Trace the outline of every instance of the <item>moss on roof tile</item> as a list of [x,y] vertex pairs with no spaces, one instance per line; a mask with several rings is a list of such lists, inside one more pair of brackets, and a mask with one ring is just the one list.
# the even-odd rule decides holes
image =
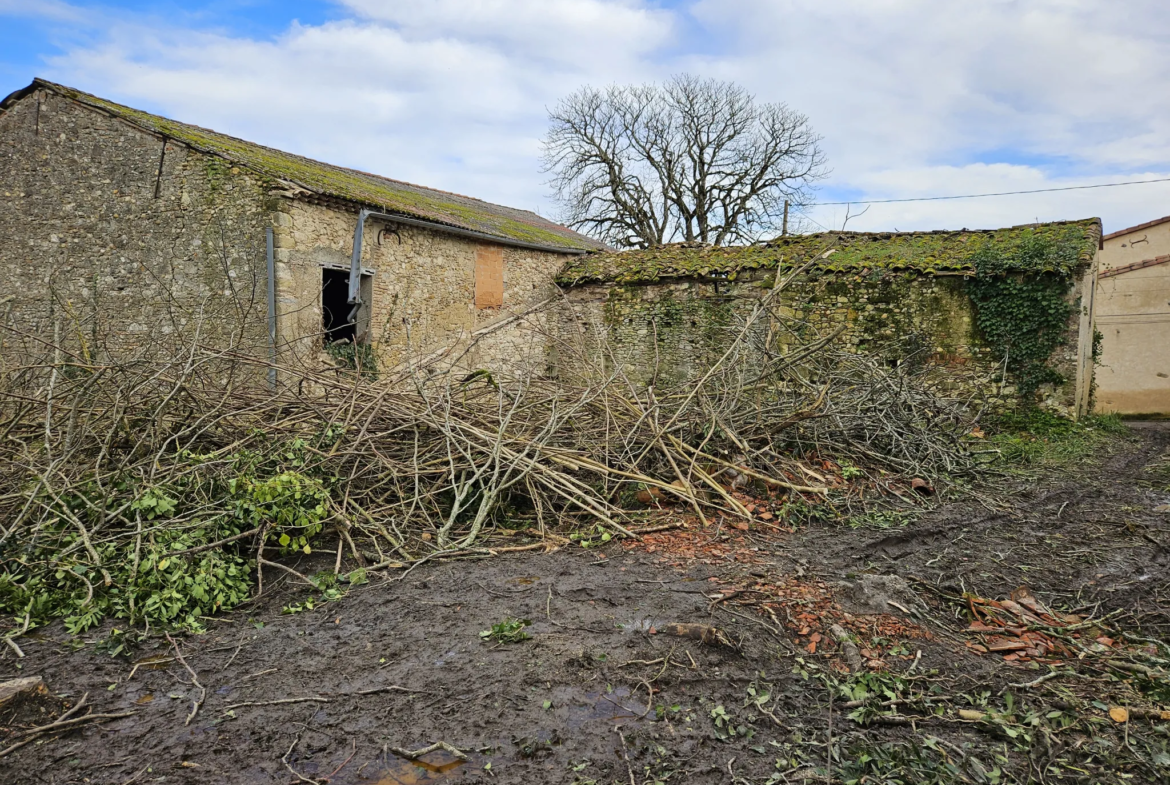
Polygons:
[[[995,248],[1007,262],[1006,269],[1024,272],[1068,271],[1093,261],[1102,235],[1100,219],[1085,220],[1028,225],[996,230],[885,233],[831,232],[785,237],[752,246],[716,247],[676,244],[641,250],[596,252],[571,260],[556,278],[562,286],[592,282],[647,283],[665,279],[718,276],[733,278],[741,272],[758,269],[794,269],[812,260],[816,269],[823,272],[901,270],[935,274],[974,273],[973,255],[986,248]],[[1052,251],[1039,256],[1020,252],[1027,244],[1044,241]]]
[[44,87],[85,105],[101,110],[148,131],[176,140],[198,150],[216,155],[270,177],[294,183],[314,193],[358,203],[380,210],[527,243],[575,249],[598,249],[604,245],[530,212],[493,204],[468,197],[427,188],[313,160],[128,107],[64,86],[38,79],[32,85]]

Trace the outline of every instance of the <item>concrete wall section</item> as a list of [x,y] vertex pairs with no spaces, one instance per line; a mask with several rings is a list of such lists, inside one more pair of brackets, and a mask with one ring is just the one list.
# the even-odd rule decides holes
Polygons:
[[1170,415],[1170,262],[1100,279],[1097,285],[1097,328],[1101,334],[1100,364],[1097,370],[1096,406],[1098,411],[1137,415]]
[[1109,271],[1170,255],[1170,221],[1108,238],[1100,254],[1102,274],[1096,285],[1096,326],[1100,333],[1099,364],[1096,374],[1095,407],[1097,411],[1136,415],[1170,415],[1170,263],[1161,263],[1112,275]]
[[1143,261],[1158,256],[1170,254],[1170,221],[1143,229],[1105,239],[1100,255],[1101,272]]

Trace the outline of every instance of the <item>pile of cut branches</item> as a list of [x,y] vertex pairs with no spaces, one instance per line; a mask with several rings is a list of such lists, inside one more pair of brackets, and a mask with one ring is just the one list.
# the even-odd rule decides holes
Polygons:
[[936,477],[970,472],[975,464],[961,444],[972,416],[964,406],[935,396],[916,374],[835,347],[833,333],[786,354],[772,350],[778,323],[768,296],[747,315],[700,378],[660,388],[629,381],[606,346],[599,366],[560,346],[561,362],[575,362],[573,371],[552,376],[521,368],[471,371],[434,358],[405,365],[376,380],[331,368],[280,365],[275,388],[265,384],[271,364],[240,350],[191,342],[149,349],[149,359],[99,360],[59,345],[48,346],[43,357],[0,369],[0,606],[22,629],[61,616],[73,631],[82,631],[108,616],[167,626],[198,626],[200,617],[237,604],[262,587],[265,568],[297,573],[279,557],[309,552],[327,530],[336,533],[338,572],[343,555],[369,570],[480,550],[493,528],[527,529],[544,548],[584,525],[614,536],[636,536],[627,503],[642,489],[673,499],[701,518],[751,515],[730,491],[745,481],[790,496],[822,497],[828,490],[804,461],[809,455],[848,457],[871,468]]

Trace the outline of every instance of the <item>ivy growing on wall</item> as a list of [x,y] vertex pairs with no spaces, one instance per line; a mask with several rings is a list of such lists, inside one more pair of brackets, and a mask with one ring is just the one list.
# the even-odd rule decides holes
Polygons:
[[[1076,307],[1066,299],[1076,264],[1076,249],[1036,236],[1008,250],[990,245],[983,247],[970,258],[977,275],[968,282],[968,292],[975,306],[977,326],[985,339],[1016,383],[1022,401],[1029,404],[1036,390],[1043,384],[1061,384],[1066,378],[1049,364],[1052,353],[1065,341],[1069,320]],[[1019,272],[1033,269],[1039,272]]]
[[326,343],[325,348],[328,354],[336,360],[344,367],[358,371],[363,376],[370,379],[378,379],[378,367],[377,358],[372,345],[363,343],[355,344],[348,341],[335,341]]

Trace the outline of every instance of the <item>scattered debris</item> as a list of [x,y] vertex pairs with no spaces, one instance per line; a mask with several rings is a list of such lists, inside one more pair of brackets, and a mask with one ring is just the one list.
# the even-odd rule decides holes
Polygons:
[[527,619],[506,618],[501,622],[493,624],[489,630],[480,631],[480,638],[485,639],[492,639],[501,644],[508,644],[519,643],[532,637],[524,629],[532,624],[531,620]]
[[47,690],[40,676],[29,677],[11,680],[0,683],[0,707],[4,707],[8,703],[16,699],[36,694],[47,694]]
[[691,639],[707,645],[716,645],[734,649],[739,649],[739,643],[735,641],[725,632],[715,627],[692,623],[676,623],[662,626],[658,631],[664,634]]
[[933,496],[935,492],[933,487],[926,480],[916,477],[911,480],[911,490],[915,493],[921,496]]
[[439,741],[426,747],[411,751],[397,747],[391,747],[388,749],[396,755],[411,760],[415,760],[430,753],[440,750],[447,752],[462,761],[467,761],[467,754],[463,751],[443,741]]
[[861,614],[878,614],[889,613],[891,607],[897,608],[910,615],[910,608],[924,608],[923,603],[905,579],[896,575],[863,574],[851,581],[840,582],[837,597],[853,612]]
[[972,620],[965,631],[977,637],[978,643],[969,641],[967,647],[978,653],[1001,653],[1005,661],[1053,663],[1075,655],[1085,637],[1094,641],[1103,650],[1115,645],[1115,641],[1101,634],[1098,628],[1081,616],[1073,614],[1061,614],[1049,608],[1031,594],[1026,587],[1020,587],[1011,593],[1011,598],[1000,601],[986,599],[969,594],[964,596]]

